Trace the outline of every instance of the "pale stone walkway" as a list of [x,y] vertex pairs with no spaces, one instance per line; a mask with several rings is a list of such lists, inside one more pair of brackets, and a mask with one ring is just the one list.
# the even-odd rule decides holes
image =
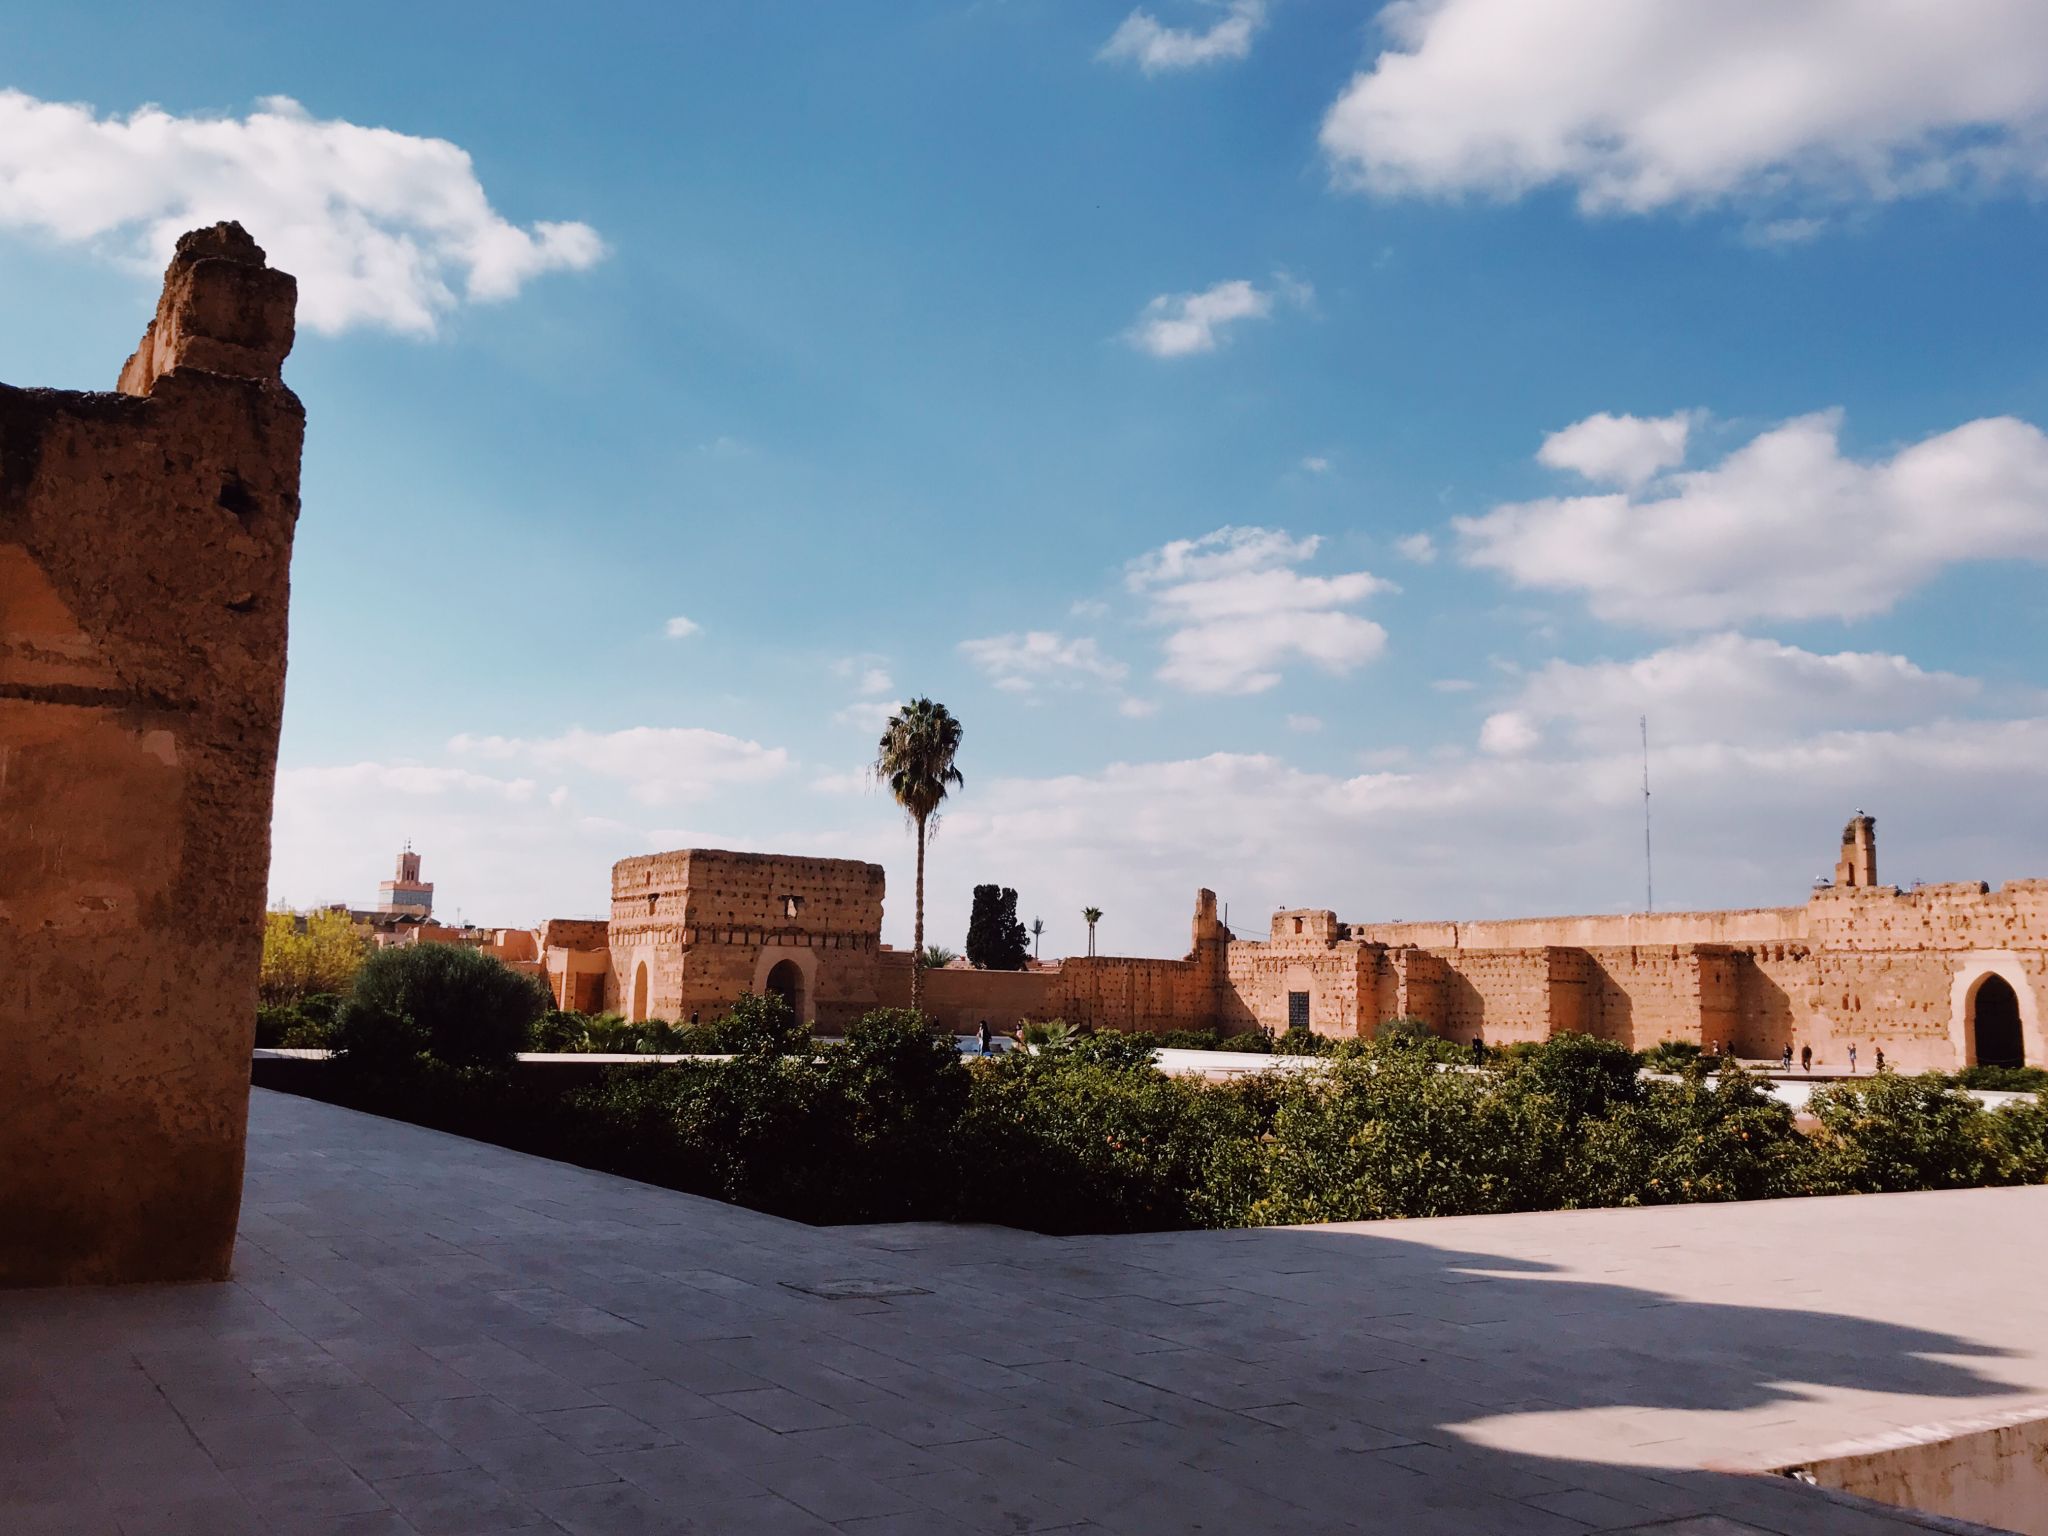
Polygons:
[[288,1097],[256,1092],[239,1276],[231,1286],[0,1293],[0,1528],[12,1536],[475,1533],[1118,1533],[1566,1533],[1627,1529],[1691,1535],[1917,1532],[1918,1522],[1841,1505],[1788,1482],[1699,1469],[1776,1463],[1853,1436],[2048,1400],[2048,1189],[1471,1219],[1338,1228],[1057,1240],[989,1228],[814,1229]]

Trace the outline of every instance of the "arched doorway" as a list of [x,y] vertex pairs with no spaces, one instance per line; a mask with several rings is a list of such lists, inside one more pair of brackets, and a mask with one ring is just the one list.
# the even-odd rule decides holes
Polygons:
[[1988,974],[1978,983],[1970,1000],[1970,1035],[1975,1063],[1981,1065],[2015,1067],[2024,1065],[2024,1050],[2018,996],[2009,982],[1998,974]]
[[789,1006],[797,1020],[802,1021],[806,1018],[802,971],[794,961],[785,959],[776,963],[769,971],[765,982],[767,994],[781,997]]
[[643,961],[637,965],[633,987],[631,1008],[629,1022],[637,1023],[646,1021],[648,1006],[649,976],[647,963]]

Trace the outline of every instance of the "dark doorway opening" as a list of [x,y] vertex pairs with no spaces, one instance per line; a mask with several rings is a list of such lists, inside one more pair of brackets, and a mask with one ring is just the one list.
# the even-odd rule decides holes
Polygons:
[[2024,1065],[2024,1050],[2017,996],[2013,988],[2003,977],[1992,973],[1978,983],[1971,1003],[1971,1023],[1976,1064],[1989,1066],[2016,1067]]
[[1310,993],[1305,991],[1291,991],[1287,994],[1288,1002],[1288,1029],[1305,1031],[1310,1028]]
[[799,1021],[805,1020],[803,977],[800,967],[792,960],[782,960],[772,967],[766,979],[766,987],[769,994],[782,998]]

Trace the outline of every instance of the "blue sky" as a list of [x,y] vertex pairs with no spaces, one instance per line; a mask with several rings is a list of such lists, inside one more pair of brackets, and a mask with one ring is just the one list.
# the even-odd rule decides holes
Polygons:
[[1197,883],[1216,887],[1245,931],[1281,902],[1376,918],[1625,910],[1643,900],[1636,718],[1651,717],[1661,907],[1797,901],[1855,808],[1874,811],[1888,879],[2048,875],[2041,565],[2048,555],[2047,23],[2034,7],[1970,0],[1866,26],[1853,0],[1817,0],[1792,27],[1775,5],[1648,5],[1618,34],[1589,0],[1095,5],[984,2],[590,8],[8,6],[0,105],[0,379],[105,388],[138,335],[176,230],[232,213],[302,282],[302,334],[286,373],[310,412],[272,891],[281,900],[369,899],[401,837],[422,848],[445,907],[498,923],[601,910],[611,859],[688,842],[873,858],[890,866],[889,935],[908,940],[909,839],[859,773],[887,704],[928,692],[964,718],[966,788],[934,846],[934,933],[957,939],[973,882],[1015,884],[1055,953],[1081,945],[1080,906],[1106,907],[1105,947],[1177,953]]

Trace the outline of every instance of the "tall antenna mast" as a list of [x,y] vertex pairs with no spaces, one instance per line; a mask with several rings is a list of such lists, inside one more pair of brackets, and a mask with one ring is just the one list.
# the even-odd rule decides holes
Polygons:
[[1643,775],[1643,804],[1645,871],[1645,912],[1654,912],[1654,897],[1651,840],[1649,757],[1647,741],[1647,716],[1639,717],[1642,745]]

